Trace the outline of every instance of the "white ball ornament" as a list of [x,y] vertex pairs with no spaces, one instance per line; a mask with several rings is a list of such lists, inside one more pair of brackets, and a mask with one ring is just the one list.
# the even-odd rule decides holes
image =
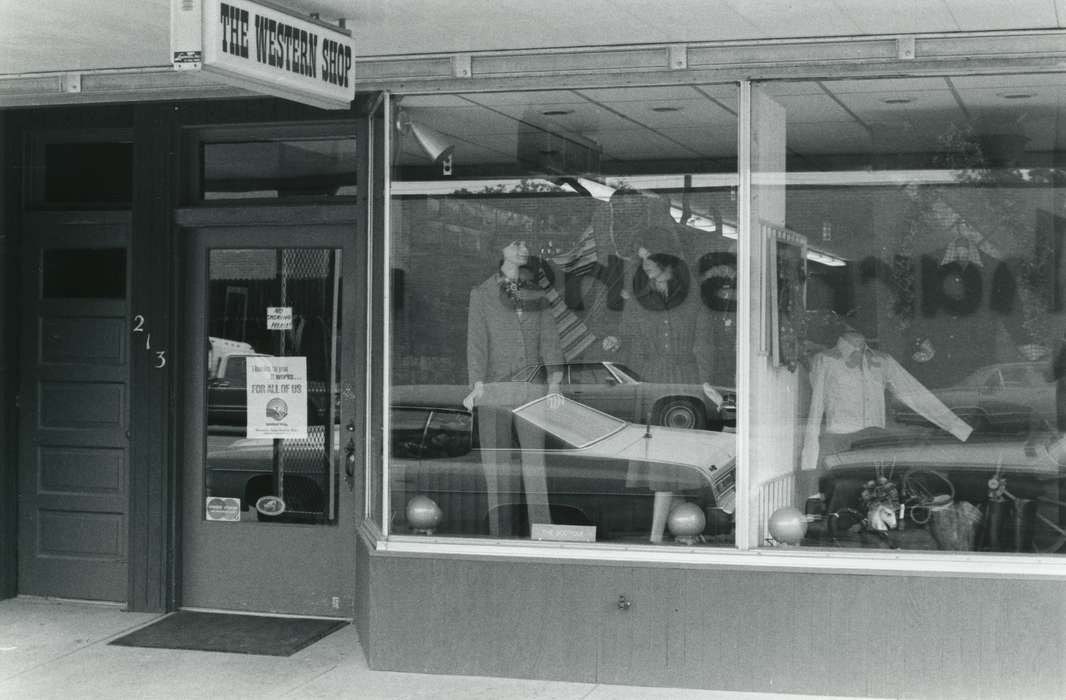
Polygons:
[[406,520],[414,532],[423,534],[431,535],[442,519],[443,515],[441,508],[429,497],[422,495],[417,495],[409,500],[406,507]]
[[699,535],[703,532],[706,525],[706,517],[702,509],[696,503],[687,502],[676,505],[670,512],[667,519],[667,528],[674,537],[676,542],[683,544],[696,544]]
[[808,523],[806,516],[797,508],[789,506],[776,509],[769,518],[768,527],[770,536],[777,542],[790,545],[799,545],[807,533]]

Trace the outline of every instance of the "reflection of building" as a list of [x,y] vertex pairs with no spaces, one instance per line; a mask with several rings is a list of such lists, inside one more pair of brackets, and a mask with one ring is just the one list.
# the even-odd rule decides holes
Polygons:
[[[808,391],[806,367],[774,366],[764,225],[800,233],[807,243],[808,308],[826,313],[797,327],[810,351],[832,346],[847,313],[928,387],[941,389],[982,366],[1013,360],[1035,323],[1057,342],[1066,320],[1057,304],[999,306],[996,250],[1019,285],[1049,249],[1050,290],[1061,289],[1063,134],[1055,127],[1065,87],[1062,25],[1048,2],[1022,1],[1005,11],[967,0],[943,0],[915,16],[914,3],[891,0],[874,10],[851,3],[631,3],[598,8],[547,0],[534,10],[500,2],[430,13],[414,2],[367,10],[366,3],[328,0],[295,5],[336,29],[342,15],[356,38],[356,91],[348,109],[326,110],[170,67],[168,3],[69,17],[57,1],[0,9],[12,48],[0,53],[2,356],[0,364],[0,593],[124,601],[132,611],[198,607],[352,617],[373,667],[748,690],[885,695],[998,694],[1065,695],[1056,646],[1017,641],[1061,637],[1064,563],[1049,534],[1038,551],[912,552],[767,546],[769,515],[817,491],[817,475],[796,470]],[[613,270],[635,270],[639,236],[659,240],[673,233],[690,271],[708,251],[737,254],[738,309],[714,321],[737,336],[737,505],[735,518],[714,523],[716,541],[696,544],[434,540],[398,529],[405,503],[391,502],[384,458],[427,462],[428,436],[450,432],[433,410],[470,417],[432,388],[465,381],[465,303],[470,287],[489,276],[501,238],[524,238],[547,258],[593,242],[597,259],[559,292],[597,338],[596,360],[622,357],[609,343],[627,302]],[[321,410],[338,406],[336,464],[313,485],[324,525],[204,522],[206,341],[219,336],[276,355],[262,326],[280,250],[338,251],[313,300],[293,274],[286,299],[316,317],[338,308],[338,382]],[[1055,494],[1060,469],[1048,435],[1017,432],[996,445],[1049,469],[1048,489],[1018,489],[1032,500]],[[426,477],[470,523],[482,523],[477,486],[438,472]],[[1023,529],[1066,521],[1060,507],[1044,503],[1038,520],[1022,507],[1003,517]],[[603,505],[587,518],[620,533],[646,530]],[[400,384],[422,387],[419,406],[388,406]],[[996,187],[967,178],[982,170],[1012,176]],[[980,301],[970,310],[967,281],[981,281]],[[1011,217],[991,194],[1012,193]],[[931,449],[925,466],[951,474]],[[406,122],[390,111],[402,99]]]

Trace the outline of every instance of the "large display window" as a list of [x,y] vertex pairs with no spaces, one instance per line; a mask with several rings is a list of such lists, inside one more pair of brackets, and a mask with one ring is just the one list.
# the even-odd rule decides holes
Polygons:
[[394,98],[389,264],[391,298],[386,532],[398,536],[527,539],[564,542],[710,545],[733,546],[735,509],[737,294],[737,87],[701,86],[418,96]]
[[[775,436],[752,454],[752,526],[759,545],[1043,554],[1059,553],[1066,542],[1066,398],[1066,318],[1063,293],[1064,199],[1062,109],[1066,80],[1061,74],[938,77],[769,83],[752,87],[752,111],[765,139],[753,166],[755,180],[764,183],[754,212],[761,230],[769,348],[781,348],[752,369],[762,390],[752,394],[752,442]],[[801,268],[794,264],[796,247],[818,253]]]
[[566,542],[772,549],[800,555],[820,549],[1049,555],[1066,546],[1065,420],[1066,338],[1061,107],[1066,84],[1062,74],[952,76],[401,97],[393,100],[390,199],[389,430],[384,530],[391,536],[531,539]]

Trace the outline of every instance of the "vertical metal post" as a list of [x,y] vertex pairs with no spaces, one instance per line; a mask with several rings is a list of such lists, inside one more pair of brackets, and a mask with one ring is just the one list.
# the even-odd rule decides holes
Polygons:
[[340,285],[342,268],[341,249],[334,249],[333,256],[332,313],[330,339],[329,391],[327,397],[326,423],[323,427],[323,440],[328,468],[328,520],[332,522],[336,517],[336,494],[337,476],[341,458],[339,449],[334,449],[334,443],[339,443],[340,439],[334,433],[334,426],[339,423],[337,413],[339,389],[337,378],[337,370],[340,294]]
[[737,428],[735,543],[738,549],[746,550],[752,547],[750,525],[751,451],[749,438],[752,424],[750,409],[752,357],[753,353],[752,332],[754,252],[755,234],[752,218],[752,188],[751,184],[752,152],[752,135],[751,81],[741,81],[739,85],[738,146],[738,172],[739,184],[737,196],[738,220],[737,317],[738,328],[737,385]]
[[[281,439],[275,438],[273,442],[273,475],[275,486],[276,496],[283,502],[285,501],[284,482],[285,465]],[[276,267],[279,278],[279,306],[287,306],[287,280],[288,276],[287,263],[287,257],[284,249],[278,248],[276,258]],[[279,356],[284,357],[286,353],[286,335],[285,331],[279,331]]]

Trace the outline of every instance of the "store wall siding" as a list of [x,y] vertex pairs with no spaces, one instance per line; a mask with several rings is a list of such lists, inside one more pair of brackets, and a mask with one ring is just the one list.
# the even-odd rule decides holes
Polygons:
[[[366,636],[369,662],[374,669],[728,690],[886,697],[1066,697],[1066,670],[1062,662],[1066,641],[1066,583],[1048,581],[636,567],[376,556],[371,559],[371,610]],[[617,607],[620,594],[633,604],[626,611]]]
[[13,366],[15,341],[8,329],[14,327],[13,313],[15,306],[12,292],[16,283],[12,261],[16,256],[13,251],[14,240],[11,232],[15,230],[12,212],[16,209],[11,200],[17,187],[18,164],[14,160],[15,149],[11,146],[10,119],[5,112],[0,111],[0,599],[15,596],[17,564],[15,544],[17,540],[16,497],[17,456],[15,452],[12,374],[9,368]]
[[131,243],[131,314],[141,314],[150,328],[155,349],[165,351],[166,365],[158,369],[154,354],[135,348],[130,355],[131,417],[129,505],[130,554],[128,606],[130,610],[162,612],[173,608],[176,600],[175,549],[176,533],[172,531],[178,487],[174,437],[178,432],[173,406],[176,400],[174,378],[182,376],[181,352],[177,352],[173,290],[176,243],[171,222],[179,191],[175,154],[181,151],[174,107],[166,103],[133,106],[134,139],[133,232]]

